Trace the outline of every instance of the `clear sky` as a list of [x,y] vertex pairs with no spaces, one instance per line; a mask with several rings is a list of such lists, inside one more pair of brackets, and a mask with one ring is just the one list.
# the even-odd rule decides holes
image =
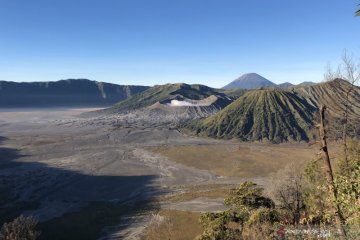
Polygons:
[[84,78],[121,84],[151,85],[172,82],[200,83],[215,87],[221,87],[244,73],[256,72],[276,83],[286,82],[321,81],[327,64],[337,65],[345,48],[360,57],[360,17],[353,17],[359,1],[355,0],[156,0],[0,0],[0,79],[12,81],[51,81],[70,78]]

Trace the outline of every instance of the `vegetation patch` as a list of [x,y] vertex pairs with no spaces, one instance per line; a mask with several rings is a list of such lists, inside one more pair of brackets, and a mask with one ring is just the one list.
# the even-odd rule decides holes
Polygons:
[[184,192],[179,193],[171,195],[161,197],[160,201],[177,202],[183,202],[192,200],[198,198],[211,198],[209,199],[225,198],[228,194],[230,190],[235,185],[225,184],[212,184],[214,185],[209,185],[193,186],[185,188]]
[[153,215],[148,227],[144,230],[144,235],[141,240],[157,240],[161,239],[182,240],[186,240],[193,239],[202,233],[203,229],[199,221],[201,214],[199,213],[189,212],[174,210],[160,210],[158,213]]

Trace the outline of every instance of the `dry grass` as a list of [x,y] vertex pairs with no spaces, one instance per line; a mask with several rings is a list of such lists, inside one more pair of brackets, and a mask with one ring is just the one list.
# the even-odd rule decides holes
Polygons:
[[193,239],[204,231],[199,221],[200,213],[187,212],[183,211],[173,210],[160,210],[158,214],[153,215],[152,219],[148,227],[144,230],[143,240],[157,240],[161,239],[182,240],[186,240]]
[[264,177],[277,171],[288,164],[293,163],[300,164],[311,160],[315,158],[317,151],[317,146],[310,147],[304,144],[283,144],[275,145],[271,144],[249,143],[241,143],[239,144],[197,145],[195,146],[176,146],[152,148],[151,151],[164,156],[170,160],[175,162],[200,169],[209,170],[219,175],[226,176],[234,176],[251,178],[252,177]]
[[168,195],[160,197],[158,200],[163,201],[173,202],[178,202],[189,201],[198,198],[211,198],[209,199],[225,198],[229,193],[230,189],[236,187],[236,185],[228,184],[213,184],[209,185],[203,185],[189,186],[184,188],[183,191],[185,192],[177,193],[172,195]]

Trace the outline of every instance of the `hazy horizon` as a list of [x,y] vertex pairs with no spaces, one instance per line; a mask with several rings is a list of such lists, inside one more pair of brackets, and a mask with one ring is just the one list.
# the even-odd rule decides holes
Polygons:
[[[94,79],[84,78],[66,78],[68,79],[63,79],[44,81],[15,81],[0,79],[0,81],[4,81],[20,83],[40,82],[53,82],[71,80],[87,80],[92,81],[109,83],[123,85],[134,85],[132,84],[122,83],[106,81]],[[156,85],[169,84],[178,84],[182,83],[189,84],[200,84],[209,86],[209,87],[220,88],[224,87],[227,84],[237,79],[238,78],[231,80],[230,80],[222,86],[218,87],[211,86],[212,85],[207,85],[206,83],[192,82],[166,82],[158,83],[151,85],[141,85],[144,86],[149,86],[151,87]],[[295,83],[289,82],[295,85],[298,84],[305,82],[313,82],[318,83],[322,81],[302,81],[304,82]],[[276,84],[286,83],[288,82],[280,82]],[[275,81],[272,81],[272,80],[265,77],[267,79],[275,83]],[[245,75],[250,73],[245,73],[240,76]],[[264,77],[263,75],[259,74],[260,76]]]

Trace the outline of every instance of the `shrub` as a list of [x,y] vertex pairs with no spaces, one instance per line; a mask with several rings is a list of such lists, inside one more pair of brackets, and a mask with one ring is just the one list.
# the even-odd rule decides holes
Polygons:
[[22,215],[17,218],[12,221],[13,222],[6,223],[3,225],[0,231],[0,240],[37,240],[41,233],[36,230],[37,221],[32,217],[30,216],[24,216]]

